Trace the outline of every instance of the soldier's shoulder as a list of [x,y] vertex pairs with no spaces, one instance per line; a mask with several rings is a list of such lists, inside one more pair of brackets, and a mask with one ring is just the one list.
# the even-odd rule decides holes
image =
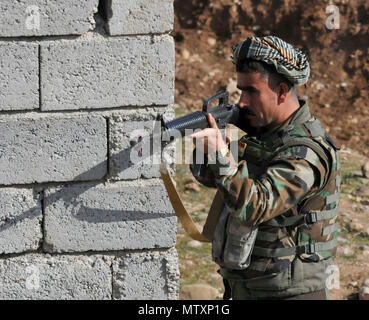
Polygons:
[[284,160],[286,161],[293,160],[303,160],[311,166],[318,169],[322,174],[326,166],[323,158],[322,160],[322,153],[317,151],[318,150],[310,146],[302,145],[295,145],[284,149],[277,153],[277,154],[272,160],[272,162]]

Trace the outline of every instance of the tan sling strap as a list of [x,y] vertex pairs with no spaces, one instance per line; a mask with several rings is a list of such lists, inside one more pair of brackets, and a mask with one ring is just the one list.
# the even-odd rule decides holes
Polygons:
[[[202,233],[199,231],[191,217],[184,206],[181,198],[176,189],[172,178],[170,175],[168,167],[166,163],[162,162],[160,167],[161,175],[163,181],[173,208],[182,225],[191,238],[195,240],[204,242],[208,242],[212,240],[217,221],[221,210],[214,210],[215,205],[216,206],[215,202],[219,202],[222,201],[222,197],[218,195],[221,192],[218,191],[212,205],[204,227]],[[213,212],[215,214],[210,214]]]
[[209,241],[198,229],[194,223],[194,222],[184,206],[182,201],[176,189],[173,181],[166,164],[162,162],[160,169],[162,178],[167,191],[174,210],[182,225],[186,231],[191,237],[193,239],[199,241],[205,242]]
[[202,232],[205,237],[211,241],[213,240],[215,229],[219,219],[219,217],[223,209],[224,205],[223,193],[219,190],[217,190],[208,215]]

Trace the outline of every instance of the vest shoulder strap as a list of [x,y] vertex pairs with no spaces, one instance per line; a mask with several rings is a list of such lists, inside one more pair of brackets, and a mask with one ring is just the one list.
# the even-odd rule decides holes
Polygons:
[[[281,143],[275,158],[277,159],[278,155],[285,150],[294,146],[304,146],[310,149],[318,155],[321,160],[325,170],[325,175],[322,171],[320,174],[325,176],[320,185],[320,189],[324,188],[332,172],[332,167],[334,160],[330,151],[330,148],[338,149],[330,138],[318,119],[312,117],[311,119],[300,124],[287,126],[283,135],[280,139]],[[316,166],[315,160],[309,162],[309,156],[305,159],[314,166]],[[318,169],[320,171],[324,168]]]
[[321,146],[310,138],[306,137],[293,138],[291,137],[292,138],[285,143],[284,143],[282,147],[277,150],[278,154],[294,146],[305,146],[313,150],[323,161],[327,169],[329,169],[329,160],[327,154]]

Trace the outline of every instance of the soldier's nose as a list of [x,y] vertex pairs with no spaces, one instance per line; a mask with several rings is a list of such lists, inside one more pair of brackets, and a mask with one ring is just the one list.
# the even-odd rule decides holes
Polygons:
[[248,95],[243,92],[242,91],[239,101],[239,107],[241,108],[245,108],[249,107],[249,100],[247,96]]
[[241,101],[239,103],[239,107],[243,109],[247,108],[248,106],[249,105]]

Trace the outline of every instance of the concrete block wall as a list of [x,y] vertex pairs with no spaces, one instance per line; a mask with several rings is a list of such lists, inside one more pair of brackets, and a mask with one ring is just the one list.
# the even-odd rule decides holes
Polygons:
[[160,177],[158,165],[150,161],[135,163],[131,161],[130,135],[136,130],[152,131],[158,115],[173,118],[172,104],[174,99],[174,42],[169,33],[173,26],[173,0],[18,0],[2,0],[0,4],[0,269],[0,299],[178,299],[179,283],[178,259],[175,245],[177,220]]

